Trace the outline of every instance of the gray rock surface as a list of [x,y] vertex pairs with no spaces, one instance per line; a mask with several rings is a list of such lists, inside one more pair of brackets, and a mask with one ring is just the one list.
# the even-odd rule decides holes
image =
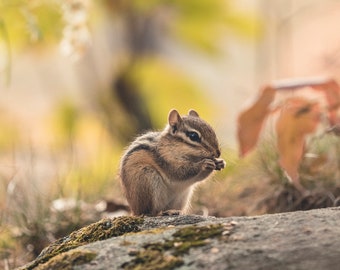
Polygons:
[[[120,269],[135,259],[135,254],[144,249],[147,244],[163,242],[167,239],[172,239],[175,232],[184,227],[192,226],[205,227],[211,224],[220,224],[223,229],[220,235],[206,239],[204,245],[190,248],[188,252],[180,255],[181,263],[176,269],[302,269],[340,269],[340,208],[329,208],[316,210],[249,217],[239,217],[221,218],[188,216],[145,218],[145,222],[142,226],[143,232],[126,235],[90,244],[79,248],[96,252],[97,256],[90,263],[76,267],[75,269]],[[171,249],[164,252],[172,259]],[[163,230],[154,230],[154,228],[166,228]],[[181,241],[175,245],[182,245]],[[148,269],[144,268],[142,264],[140,269]]]
[[[201,269],[246,269],[255,270],[276,269],[327,270],[340,269],[340,207],[323,209],[258,216],[221,218],[193,216],[146,217],[142,218],[126,217],[103,220],[75,232],[51,245],[37,259],[21,269],[69,269],[88,270],[111,269]],[[58,245],[67,243],[71,240],[72,247],[65,248],[59,253],[54,251],[62,248]],[[105,240],[101,241],[91,240],[90,245],[88,239],[97,234]]]

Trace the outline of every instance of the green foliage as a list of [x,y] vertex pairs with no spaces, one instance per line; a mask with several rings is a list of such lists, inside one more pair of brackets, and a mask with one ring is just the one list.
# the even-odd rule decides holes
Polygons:
[[[4,82],[8,84],[10,80],[11,70],[11,49],[8,31],[5,22],[0,17],[0,40],[3,40],[3,42],[0,42],[0,54],[2,50],[5,59],[4,63],[3,72],[5,74],[5,78]],[[0,70],[0,73],[2,73],[2,70]]]
[[[12,250],[13,249],[15,245],[15,241],[12,234],[8,228],[2,227],[0,230],[0,260],[2,260],[8,257],[9,257],[10,250]],[[0,221],[0,226],[1,224],[1,219]]]
[[245,13],[238,11],[230,0],[188,0],[184,1],[178,0],[171,1],[157,0],[148,1],[138,0],[134,0],[127,3],[109,3],[113,8],[113,12],[118,16],[124,16],[133,14],[146,17],[151,17],[158,13],[162,15],[162,22],[167,26],[163,29],[169,30],[176,39],[189,45],[190,47],[209,54],[216,54],[219,50],[219,45],[220,41],[225,35],[229,31],[248,37],[259,36],[261,29],[261,21],[252,14]]
[[339,181],[340,171],[340,139],[338,135],[332,134],[326,134],[328,133],[317,136],[313,136],[309,141],[306,148],[306,154],[304,158],[301,163],[300,170],[302,181],[312,188],[323,186],[325,188],[331,189],[335,187],[340,185],[340,179]]
[[252,163],[253,161],[257,170],[257,174],[262,174],[263,177],[267,177],[274,183],[286,184],[288,180],[285,176],[281,168],[278,163],[278,159],[279,157],[277,148],[276,143],[276,139],[274,134],[268,134],[263,141],[260,142],[258,146],[257,151],[255,152],[253,157],[250,157]]
[[43,0],[36,1],[10,0],[3,0],[0,4],[0,20],[2,23],[3,27],[6,27],[8,34],[8,39],[6,42],[10,41],[11,47],[20,48],[24,48],[28,43],[32,42],[43,41],[47,43],[56,42],[61,36],[61,32],[60,28],[61,22],[61,14],[57,4],[53,1]]
[[143,14],[147,14],[151,12],[158,7],[159,7],[164,4],[166,4],[165,5],[171,1],[168,0],[164,1],[158,0],[151,0],[147,1],[139,0],[134,0],[130,1],[130,7],[134,9],[137,13]]
[[51,131],[53,135],[55,151],[64,159],[70,161],[66,165],[67,169],[59,173],[59,179],[53,182],[51,190],[58,197],[77,197],[78,199],[95,200],[105,195],[109,184],[111,185],[116,171],[121,153],[122,147],[113,140],[99,119],[85,111],[83,111],[76,105],[74,101],[67,99],[58,104],[51,118]]
[[175,35],[192,46],[194,46],[207,52],[213,52],[216,50],[217,40],[221,37],[223,24],[225,14],[224,2],[220,1],[214,1],[199,0],[197,1],[175,1],[175,5],[176,17],[173,28]]
[[3,72],[5,75],[4,83],[9,85],[11,78],[12,54],[14,50],[23,50],[27,48],[27,45],[32,43],[39,44],[43,42],[45,45],[54,44],[61,38],[61,16],[60,11],[57,7],[56,2],[45,0],[28,1],[20,0],[2,0],[0,3],[0,54],[2,53],[6,59],[2,68],[0,65],[0,76]]
[[115,176],[115,172],[116,166],[113,165],[117,163],[117,156],[113,157],[108,156],[103,158],[105,159],[99,157],[97,161],[83,166],[75,167],[60,180],[57,185],[58,185],[59,193],[64,197],[76,197],[80,199],[84,199],[87,201],[95,201],[99,198],[103,197],[107,194],[107,190],[113,188],[112,178]]
[[72,141],[76,135],[79,124],[80,119],[79,114],[79,110],[74,102],[68,99],[60,102],[60,103],[56,109],[55,116],[55,121],[54,119],[56,135],[58,135],[61,141],[66,142],[72,142]]
[[153,125],[159,128],[164,126],[168,112],[172,108],[176,108],[182,114],[186,114],[190,108],[194,108],[201,114],[203,118],[207,119],[211,116],[209,108],[211,107],[212,103],[206,98],[197,85],[178,69],[167,62],[157,58],[146,58],[136,64],[132,72],[132,79],[138,81],[141,92],[147,104],[153,121]]
[[259,22],[248,14],[244,14],[236,11],[230,1],[212,0],[199,0],[183,1],[177,0],[173,2],[175,13],[175,19],[173,22],[173,32],[179,39],[184,41],[190,45],[208,53],[214,53],[218,52],[219,42],[228,29],[234,30],[235,33],[241,33],[244,35],[257,34],[259,27]]

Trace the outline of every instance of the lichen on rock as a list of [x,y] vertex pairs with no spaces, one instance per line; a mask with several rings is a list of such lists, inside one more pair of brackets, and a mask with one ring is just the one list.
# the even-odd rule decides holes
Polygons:
[[143,270],[141,269],[155,270],[159,269],[166,270],[170,270],[183,264],[183,258],[178,258],[170,254],[166,254],[162,248],[158,249],[153,246],[149,246],[140,251],[139,251],[134,254],[129,254],[136,257],[131,261],[122,265],[122,268],[126,270]]
[[212,239],[216,237],[221,239],[226,232],[229,233],[233,226],[229,224],[221,224],[217,223],[203,226],[192,225],[181,228],[174,233],[173,234],[171,239],[167,239],[163,242],[146,243],[140,251],[132,252],[129,255],[135,257],[130,261],[120,266],[124,269],[132,270],[146,269],[151,270],[166,269],[170,270],[182,265],[184,262],[182,256],[187,253],[192,248],[206,245]]

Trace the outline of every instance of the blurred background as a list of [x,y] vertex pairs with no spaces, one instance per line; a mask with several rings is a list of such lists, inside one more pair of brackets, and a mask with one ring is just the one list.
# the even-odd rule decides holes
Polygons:
[[183,115],[192,107],[215,128],[223,150],[223,158],[227,160],[227,168],[197,190],[193,203],[193,213],[223,216],[259,213],[263,210],[253,208],[255,202],[262,201],[268,191],[265,187],[272,180],[259,171],[262,165],[251,160],[239,161],[236,135],[237,115],[247,102],[256,96],[261,85],[282,78],[327,75],[338,78],[340,74],[340,1],[334,0],[237,0],[149,0],[97,0],[0,0],[0,265],[7,269],[23,264],[36,256],[44,246],[73,230],[99,219],[103,213],[126,208],[117,178],[117,171],[122,150],[137,134],[150,129],[162,129],[166,123],[168,111],[174,107]]

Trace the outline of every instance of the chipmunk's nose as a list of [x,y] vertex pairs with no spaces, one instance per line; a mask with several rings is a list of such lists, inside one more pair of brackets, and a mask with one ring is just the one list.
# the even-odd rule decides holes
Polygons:
[[216,151],[216,158],[219,158],[221,154],[220,150],[218,148]]

